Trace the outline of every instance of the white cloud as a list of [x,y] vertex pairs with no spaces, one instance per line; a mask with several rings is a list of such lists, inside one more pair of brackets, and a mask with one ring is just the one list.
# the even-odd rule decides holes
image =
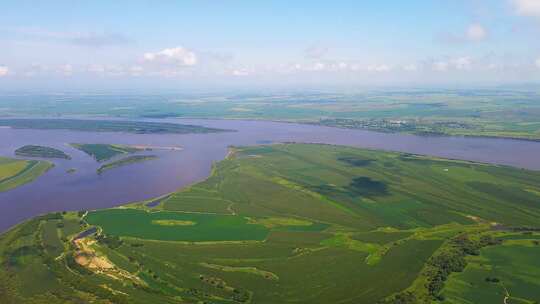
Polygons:
[[72,76],[74,70],[72,65],[68,64],[62,66],[60,66],[59,71],[65,76]]
[[457,33],[453,32],[446,32],[438,34],[436,39],[446,44],[450,44],[455,45],[471,43],[483,41],[488,37],[489,33],[485,27],[478,23],[471,24],[462,32]]
[[0,77],[7,76],[9,73],[10,72],[8,67],[6,66],[0,66]]
[[479,41],[484,40],[487,36],[487,32],[485,28],[482,25],[478,24],[471,24],[468,28],[466,32],[466,38],[470,41]]
[[314,64],[312,68],[313,71],[321,71],[325,70],[326,66],[325,64],[321,62],[318,62]]
[[231,75],[239,77],[245,76],[249,76],[250,74],[250,72],[246,69],[237,69],[232,71]]
[[467,56],[461,56],[463,57],[451,58],[445,60],[441,60],[433,62],[431,66],[432,70],[439,72],[445,72],[451,70],[461,70],[459,71],[470,70],[473,62],[471,57]]
[[448,70],[449,64],[448,62],[444,61],[436,61],[438,62],[434,62],[432,67],[434,71],[444,72]]
[[418,66],[414,64],[411,64],[403,66],[403,70],[411,72],[417,71],[418,70]]
[[371,65],[367,67],[367,70],[371,72],[387,72],[393,69],[389,65],[383,64],[379,64],[377,65]]
[[144,60],[148,62],[165,63],[171,63],[183,66],[193,66],[197,64],[197,57],[194,52],[183,47],[176,47],[174,48],[167,48],[157,52],[150,52],[144,54]]
[[540,17],[540,1],[538,0],[510,0],[513,4],[515,11],[517,14],[525,16]]
[[97,74],[103,76],[123,76],[127,74],[126,72],[126,68],[122,66],[118,65],[111,65],[91,64],[93,65],[89,65],[86,69],[87,72]]
[[469,70],[471,67],[471,58],[469,57],[461,57],[454,59],[452,62],[453,66],[458,70]]
[[538,58],[535,62],[535,66],[540,69],[540,58]]

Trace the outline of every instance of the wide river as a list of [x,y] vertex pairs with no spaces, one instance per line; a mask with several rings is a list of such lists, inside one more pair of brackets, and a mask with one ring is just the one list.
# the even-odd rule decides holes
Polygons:
[[[540,170],[540,142],[487,138],[443,137],[428,137],[399,134],[392,134],[297,124],[257,121],[170,119],[166,121],[237,130],[237,132],[205,134],[167,135],[83,132],[60,130],[29,130],[0,128],[0,156],[14,157],[14,150],[26,144],[44,145],[59,148],[72,156],[72,160],[52,160],[57,166],[33,182],[0,194],[0,232],[24,220],[47,212],[65,210],[84,210],[110,207],[156,197],[205,179],[209,174],[213,163],[222,159],[227,155],[228,146],[286,142],[323,143],[406,152],[513,166],[531,169]],[[109,170],[101,175],[95,173],[100,164],[91,157],[69,146],[68,143],[103,143],[158,146],[181,146],[184,150],[178,151],[155,150],[144,153],[159,155],[158,159]],[[77,169],[75,173],[66,173],[69,168]]]

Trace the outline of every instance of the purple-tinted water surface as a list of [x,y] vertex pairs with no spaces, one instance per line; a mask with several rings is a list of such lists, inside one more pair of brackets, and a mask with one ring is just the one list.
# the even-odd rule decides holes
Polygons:
[[[58,148],[72,156],[72,160],[53,160],[55,167],[33,182],[0,194],[0,232],[24,220],[47,212],[65,210],[84,210],[110,207],[129,202],[144,200],[159,196],[204,179],[208,176],[213,162],[224,159],[229,145],[250,145],[273,142],[292,142],[323,143],[389,150],[508,165],[531,169],[540,170],[540,142],[487,138],[445,137],[428,137],[400,134],[391,134],[357,130],[351,130],[317,126],[262,121],[169,119],[167,121],[239,130],[229,133],[171,135],[81,132],[62,130],[29,130],[0,128],[0,156],[14,157],[14,150],[21,146],[29,144],[42,145]],[[181,151],[154,150],[146,153],[158,155],[158,159],[109,170],[100,176],[95,173],[100,164],[84,153],[69,146],[68,143],[103,143],[184,147]],[[69,168],[76,168],[76,173],[66,173]]]

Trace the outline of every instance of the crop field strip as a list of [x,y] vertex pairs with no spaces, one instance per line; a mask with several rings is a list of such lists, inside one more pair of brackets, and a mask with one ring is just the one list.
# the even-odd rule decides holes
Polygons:
[[[103,210],[42,216],[20,225],[0,237],[0,263],[9,267],[0,270],[0,290],[7,290],[4,300],[39,299],[59,299],[111,301],[117,303],[178,302],[253,303],[430,303],[435,299],[447,303],[462,303],[455,295],[462,294],[472,303],[477,303],[462,286],[464,282],[481,283],[495,290],[490,299],[503,300],[502,285],[506,287],[514,301],[535,301],[536,294],[519,289],[520,276],[507,271],[513,264],[514,246],[525,246],[530,256],[538,255],[540,248],[534,241],[540,234],[530,230],[538,226],[540,172],[406,154],[324,145],[285,144],[279,145],[233,148],[229,158],[216,164],[209,179],[185,189],[156,199]],[[17,286],[23,286],[46,276],[54,278],[47,287],[55,293],[46,293],[41,289],[20,292]],[[492,260],[493,267],[483,266],[483,273],[475,275],[478,261]],[[72,241],[77,234],[96,226],[97,233]],[[540,282],[528,281],[527,289],[540,288]],[[454,262],[462,268],[453,267],[449,273],[441,271]],[[41,274],[35,278],[22,275],[31,270]]]

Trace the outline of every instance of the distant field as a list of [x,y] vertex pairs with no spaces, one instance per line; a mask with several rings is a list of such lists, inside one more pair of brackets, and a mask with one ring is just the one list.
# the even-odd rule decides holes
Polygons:
[[31,160],[32,161],[10,159],[8,158],[0,158],[0,192],[9,190],[30,182],[43,174],[53,166],[52,164],[48,162]]
[[388,132],[401,132],[425,135],[451,135],[504,137],[540,140],[540,94],[536,87],[524,88],[500,88],[454,89],[437,89],[433,88],[361,90],[346,92],[328,92],[320,91],[238,94],[234,93],[206,94],[120,95],[80,95],[0,96],[0,102],[3,107],[0,114],[13,116],[28,115],[94,115],[137,118],[166,118],[170,117],[201,118],[254,119],[289,121],[317,124],[345,128],[354,128]]
[[68,119],[0,119],[0,126],[6,126],[21,129],[59,129],[80,131],[101,132],[121,132],[141,134],[175,134],[204,133],[225,132],[229,130],[216,129],[199,126],[168,123],[145,122],[137,121],[109,120],[90,120]]
[[129,154],[144,150],[138,148],[124,145],[102,144],[86,144],[72,143],[71,146],[84,152],[89,155],[93,157],[96,161],[101,162],[122,154]]
[[[19,225],[0,237],[0,299],[1,303],[61,302],[136,303],[351,303],[411,304],[456,303],[502,303],[508,290],[510,303],[533,303],[539,299],[538,264],[534,259],[539,255],[540,227],[540,172],[415,155],[326,145],[284,144],[278,145],[232,148],[229,158],[216,164],[207,180],[157,199],[134,203],[113,209],[49,214]],[[74,237],[94,226],[93,232]]]
[[64,152],[60,150],[54,148],[41,146],[31,145],[26,145],[15,150],[15,154],[19,156],[28,157],[54,158],[69,159],[72,158]]

